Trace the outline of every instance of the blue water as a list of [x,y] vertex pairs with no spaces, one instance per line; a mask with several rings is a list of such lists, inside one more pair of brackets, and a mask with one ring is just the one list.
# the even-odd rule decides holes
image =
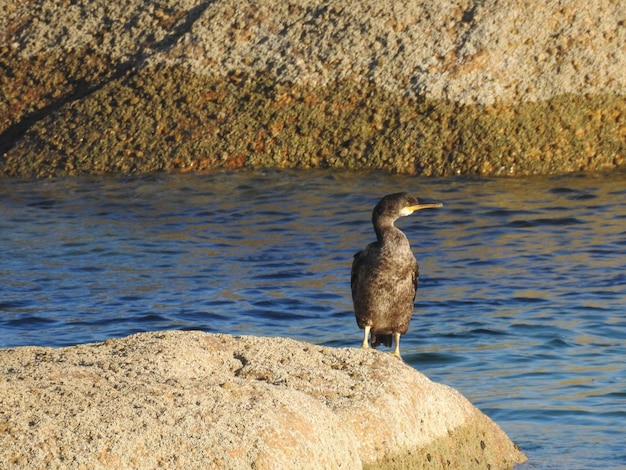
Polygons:
[[565,469],[626,468],[626,180],[626,174],[517,179],[425,179],[378,174],[272,171],[131,178],[78,178],[38,181],[0,180],[0,347],[27,345],[62,346],[123,336],[140,331],[167,329],[197,329],[235,334],[279,335],[329,346],[358,346],[362,339],[353,317],[348,278],[352,254],[374,238],[369,219],[373,205],[385,193],[406,190],[445,202],[444,209],[419,212],[398,222],[411,241],[422,268],[415,317],[401,345],[404,359],[434,380],[456,388],[494,419],[525,452],[530,459],[521,469]]

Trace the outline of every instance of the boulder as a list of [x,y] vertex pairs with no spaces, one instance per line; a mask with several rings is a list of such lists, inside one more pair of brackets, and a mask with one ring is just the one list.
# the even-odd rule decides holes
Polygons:
[[389,354],[372,350],[321,347],[288,339],[172,331],[139,334],[103,342],[63,348],[22,347],[0,350],[0,467],[5,468],[227,468],[231,469],[324,468],[511,468],[526,458],[498,426],[452,388],[434,382]]
[[298,0],[287,2],[272,0],[129,0],[121,3],[104,0],[43,0],[36,2],[0,1],[0,156],[0,175],[34,177],[87,174],[236,169],[245,167],[379,169],[417,175],[510,175],[551,174],[585,170],[612,170],[626,165],[626,1],[605,0],[583,3],[574,0],[490,1],[410,0],[383,3],[377,0]]

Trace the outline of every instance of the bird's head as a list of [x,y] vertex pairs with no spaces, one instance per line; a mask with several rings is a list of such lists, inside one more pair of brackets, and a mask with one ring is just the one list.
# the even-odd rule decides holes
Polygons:
[[419,199],[406,192],[402,192],[384,196],[375,207],[373,213],[373,218],[386,217],[396,219],[403,216],[407,216],[418,210],[430,208],[440,208],[444,205],[440,202],[434,201],[429,201],[421,198]]

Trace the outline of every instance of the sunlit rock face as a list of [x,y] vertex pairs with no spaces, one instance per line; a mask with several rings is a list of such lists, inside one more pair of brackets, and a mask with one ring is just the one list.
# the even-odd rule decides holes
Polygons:
[[58,349],[29,347],[0,350],[2,368],[0,386],[0,460],[12,468],[62,467],[66,465],[105,468],[297,468],[511,468],[527,459],[498,426],[453,389],[433,382],[392,355],[372,350],[321,347],[282,338],[244,337],[179,331],[138,334],[122,339]]
[[353,2],[225,0],[201,3],[189,0],[109,2],[18,2],[0,0],[0,58],[3,98],[0,102],[0,174],[37,177],[57,175],[211,170],[216,168],[271,167],[378,169],[410,174],[439,175],[525,175],[613,169],[626,164],[626,73],[626,3],[606,0],[583,5],[573,1],[487,1],[476,5],[462,1]]

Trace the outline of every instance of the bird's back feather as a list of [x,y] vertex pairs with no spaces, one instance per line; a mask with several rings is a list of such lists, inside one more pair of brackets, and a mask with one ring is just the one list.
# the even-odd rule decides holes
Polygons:
[[388,344],[392,339],[385,336],[395,332],[403,334],[407,331],[413,309],[413,302],[415,298],[418,280],[418,268],[417,263],[407,243],[405,251],[391,253],[387,251],[377,241],[369,245],[363,250],[355,254],[352,266],[351,279],[351,287],[355,310],[355,314],[359,327],[371,326],[373,333],[377,335],[379,344]]

